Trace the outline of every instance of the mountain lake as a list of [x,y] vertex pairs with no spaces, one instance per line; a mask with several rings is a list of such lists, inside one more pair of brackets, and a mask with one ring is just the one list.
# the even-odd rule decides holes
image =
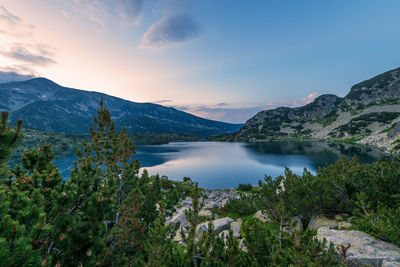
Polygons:
[[[294,141],[272,141],[270,142],[256,142],[252,143],[234,142],[176,142],[160,145],[136,146],[136,156],[141,163],[142,169],[147,169],[150,175],[165,175],[173,180],[181,180],[185,177],[189,177],[194,181],[198,182],[200,187],[207,188],[230,188],[237,187],[239,183],[248,183],[255,185],[267,175],[274,178],[285,173],[285,166],[297,174],[302,174],[305,168],[315,174],[317,169],[333,163],[342,157],[350,158],[357,156],[361,163],[370,163],[383,156],[380,151],[367,147],[338,143]],[[56,159],[55,163],[60,169],[62,176],[67,179],[76,156],[69,156],[61,159]]]

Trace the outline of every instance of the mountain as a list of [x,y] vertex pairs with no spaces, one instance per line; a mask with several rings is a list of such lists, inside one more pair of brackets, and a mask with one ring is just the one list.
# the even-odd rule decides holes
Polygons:
[[296,108],[282,107],[271,110],[262,111],[250,118],[240,130],[232,134],[215,137],[214,140],[246,141],[288,139],[334,140],[336,141],[353,142],[375,146],[389,152],[394,152],[400,150],[400,67],[360,83],[353,86],[348,94],[343,98],[331,94],[321,95],[311,103],[301,107]]
[[172,108],[150,103],[137,103],[100,93],[63,87],[45,78],[36,78],[25,81],[4,83],[0,84],[0,110],[6,110],[10,112],[11,123],[19,118],[23,119],[24,125],[46,131],[73,134],[88,134],[88,129],[97,110],[101,98],[108,108],[117,127],[126,126],[128,133],[143,132],[148,132],[160,134],[167,133],[180,134],[205,137],[206,136],[233,132],[239,129],[242,125],[238,124],[232,124],[201,118]]

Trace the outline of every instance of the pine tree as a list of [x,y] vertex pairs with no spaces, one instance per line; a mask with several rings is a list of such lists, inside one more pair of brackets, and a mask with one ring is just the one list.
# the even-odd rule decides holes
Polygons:
[[0,180],[6,176],[6,168],[7,170],[6,163],[11,155],[12,149],[16,144],[19,137],[22,126],[22,119],[18,120],[17,126],[15,130],[9,129],[7,125],[8,116],[8,112],[1,112],[0,133]]

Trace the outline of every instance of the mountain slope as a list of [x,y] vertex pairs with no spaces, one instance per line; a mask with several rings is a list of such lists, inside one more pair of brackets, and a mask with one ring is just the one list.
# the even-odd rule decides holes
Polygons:
[[227,123],[204,119],[172,108],[150,103],[137,103],[100,93],[63,87],[45,78],[37,78],[26,81],[0,84],[0,110],[9,110],[11,122],[21,117],[27,126],[47,131],[74,134],[86,134],[98,107],[101,98],[109,109],[117,127],[126,126],[129,133],[140,132],[183,134],[197,136],[206,136],[233,132],[239,129],[241,125]]
[[333,95],[322,95],[309,104],[298,108],[281,107],[276,109],[262,111],[250,118],[238,132],[224,136],[216,137],[215,140],[246,141],[280,139],[309,139],[349,141],[376,146],[390,153],[399,148],[400,120],[400,67],[353,86],[348,94],[343,98]]

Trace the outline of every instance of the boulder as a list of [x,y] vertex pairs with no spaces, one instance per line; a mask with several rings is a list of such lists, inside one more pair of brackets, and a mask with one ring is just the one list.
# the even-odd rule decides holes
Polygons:
[[[226,218],[217,219],[211,222],[213,223],[215,233],[218,234],[221,232],[230,228],[230,225],[234,220],[228,217],[224,217]],[[199,238],[200,238],[203,233],[208,231],[208,226],[209,222],[205,222],[197,226],[196,233],[196,237]]]
[[161,178],[163,180],[168,180],[168,177],[164,175],[162,175]]
[[198,215],[201,217],[205,217],[210,218],[212,217],[212,212],[210,210],[206,210],[202,209],[203,210],[200,210]]
[[203,208],[203,209],[208,210],[210,210],[215,209],[219,207],[218,203],[214,202],[215,201],[211,201],[207,203]]
[[334,217],[336,221],[343,221],[349,216],[345,214],[336,214],[338,215],[334,215],[336,216]]
[[242,222],[240,219],[238,221],[234,222],[231,223],[230,227],[233,233],[233,234],[236,238],[240,238],[241,236],[240,234]]
[[170,224],[175,225],[179,222],[181,226],[186,227],[190,226],[189,225],[189,224],[186,217],[185,211],[188,210],[188,207],[184,207],[180,209],[170,218],[170,219],[166,221],[166,224]]
[[229,201],[228,199],[223,199],[221,202],[220,207],[222,208],[226,206]]
[[343,221],[344,222],[339,222],[338,226],[339,227],[337,228],[341,230],[350,228],[352,225],[351,223]]
[[[387,265],[391,262],[391,264],[400,262],[400,248],[393,244],[379,240],[363,232],[352,230],[349,231],[345,230],[332,230],[326,227],[318,228],[318,233],[316,237],[320,240],[326,239],[328,243],[332,242],[337,251],[337,247],[341,245],[346,246],[350,243],[350,246],[347,252],[349,256],[348,259],[353,265],[362,265],[381,266],[385,260]],[[391,266],[390,264],[385,266]]]
[[186,197],[185,200],[184,199],[181,203],[182,206],[192,206],[192,198],[190,197]]
[[338,223],[336,220],[330,219],[324,216],[325,215],[320,215],[312,218],[309,224],[308,228],[311,229],[317,230],[322,227],[327,227],[331,229],[337,228],[338,227]]
[[253,216],[253,217],[258,219],[263,222],[269,222],[271,221],[268,215],[264,213],[260,210],[261,211],[257,211]]

